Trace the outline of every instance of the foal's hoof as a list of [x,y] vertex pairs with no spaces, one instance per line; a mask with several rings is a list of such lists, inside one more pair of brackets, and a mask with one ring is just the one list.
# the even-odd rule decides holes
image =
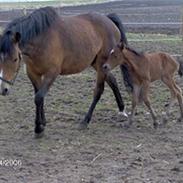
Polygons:
[[41,126],[35,127],[35,138],[41,138],[44,134],[44,125],[39,125]]
[[154,129],[157,129],[159,125],[157,122],[154,122],[153,125]]
[[131,125],[130,123],[125,123],[122,125],[120,126],[125,129],[129,129]]
[[78,129],[79,130],[84,130],[88,129],[88,124],[83,122],[79,124]]
[[46,121],[42,121],[44,122],[42,123],[45,128],[46,125]]
[[177,122],[182,122],[183,120],[182,116],[181,118],[180,116],[177,120]]

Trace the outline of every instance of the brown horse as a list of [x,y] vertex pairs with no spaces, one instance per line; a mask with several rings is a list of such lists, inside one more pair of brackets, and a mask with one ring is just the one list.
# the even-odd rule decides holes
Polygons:
[[[116,80],[112,74],[106,76],[102,69],[102,66],[105,62],[111,49],[121,40],[126,44],[126,39],[122,24],[119,18],[114,13],[107,16],[91,13],[68,17],[61,17],[56,13],[54,9],[50,7],[46,7],[35,11],[31,14],[25,17],[18,18],[10,23],[5,30],[2,37],[0,46],[1,70],[1,76],[0,78],[3,82],[2,87],[2,94],[5,95],[9,92],[9,86],[13,84],[19,68],[21,56],[21,54],[26,65],[27,73],[34,87],[35,91],[36,118],[35,121],[35,133],[40,134],[44,131],[44,127],[46,123],[43,106],[44,106],[44,98],[50,87],[58,75],[66,75],[78,73],[82,71],[91,65],[97,72],[97,80],[93,100],[88,112],[80,125],[81,128],[86,128],[91,118],[93,111],[103,92],[104,88],[104,82],[106,81],[113,91],[120,111],[124,113],[124,104],[119,91]],[[126,72],[125,67],[120,68]],[[128,77],[128,73],[124,75]]]
[[[154,111],[151,106],[148,94],[149,94],[149,90],[151,82],[158,80],[163,81],[168,87],[171,93],[171,98],[169,106],[167,111],[167,115],[169,115],[169,110],[172,105],[174,99],[177,98],[180,108],[181,115],[179,120],[183,120],[183,109],[182,92],[175,82],[174,76],[179,67],[179,63],[170,56],[169,54],[161,52],[147,53],[139,53],[132,49],[127,47],[123,45],[125,44],[121,43],[111,50],[108,60],[103,66],[103,68],[106,73],[110,70],[116,66],[120,64],[127,64],[129,69],[133,84],[132,103],[132,108],[131,115],[129,118],[129,122],[127,125],[127,127],[132,124],[135,110],[137,105],[139,101],[143,101],[149,110],[152,116],[154,123],[154,127],[156,128],[158,124],[156,121],[156,116]],[[180,69],[179,72],[180,75]]]

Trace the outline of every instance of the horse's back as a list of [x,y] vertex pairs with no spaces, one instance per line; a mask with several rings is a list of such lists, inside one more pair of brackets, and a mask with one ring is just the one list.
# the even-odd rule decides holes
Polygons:
[[60,45],[61,49],[60,51],[60,55],[63,61],[62,65],[61,74],[69,74],[81,72],[85,68],[92,64],[92,63],[97,55],[107,53],[109,52],[109,47],[113,47],[113,40],[120,40],[120,35],[119,31],[112,22],[105,16],[100,15],[98,14],[91,13],[87,14],[83,14],[76,16],[66,17],[62,17],[55,25],[54,31],[58,31]]

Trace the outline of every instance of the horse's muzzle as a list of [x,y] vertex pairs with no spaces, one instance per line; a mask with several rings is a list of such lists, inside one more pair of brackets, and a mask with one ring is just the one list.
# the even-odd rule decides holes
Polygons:
[[2,95],[5,96],[9,94],[9,89],[8,88],[4,88],[3,90],[2,88]]
[[106,73],[107,73],[111,70],[111,66],[108,64],[104,64],[102,67],[103,71]]

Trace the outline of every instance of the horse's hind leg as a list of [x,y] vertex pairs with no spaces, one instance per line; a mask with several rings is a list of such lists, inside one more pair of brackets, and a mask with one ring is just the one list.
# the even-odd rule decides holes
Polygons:
[[127,115],[125,111],[125,108],[123,100],[119,91],[118,85],[116,80],[112,73],[108,73],[107,78],[106,76],[106,81],[112,90],[116,99],[116,100],[119,110],[122,114],[123,115],[127,117]]
[[80,129],[86,129],[91,119],[92,115],[93,112],[96,106],[96,105],[100,99],[102,94],[104,90],[104,85],[105,77],[106,77],[104,73],[103,72],[99,70],[97,73],[97,77],[96,86],[94,92],[93,100],[91,105],[86,115],[85,116],[84,120],[80,123],[79,128]]

